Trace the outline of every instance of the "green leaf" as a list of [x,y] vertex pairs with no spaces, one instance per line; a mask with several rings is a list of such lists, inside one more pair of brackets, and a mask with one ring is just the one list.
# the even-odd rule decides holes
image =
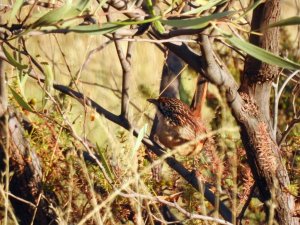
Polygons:
[[84,11],[88,6],[90,2],[90,0],[78,0],[78,5],[77,3],[76,8],[80,13]]
[[287,59],[284,59],[269,52],[261,48],[247,42],[234,36],[227,36],[227,40],[231,43],[230,44],[243,51],[255,58],[269,64],[279,66],[279,67],[294,70],[299,70],[300,68],[300,64],[297,63]]
[[2,46],[3,51],[7,59],[10,64],[18,69],[18,70],[22,70],[27,68],[28,67],[27,65],[23,65],[16,61],[12,55],[10,55],[10,53],[6,50],[4,46]]
[[[146,0],[145,3],[146,1],[146,5],[148,9],[149,13],[152,17],[156,17],[156,13],[153,6],[152,0]],[[161,34],[165,33],[165,31],[164,27],[161,22],[162,21],[157,21],[159,20],[153,22],[153,24],[154,28]]]
[[9,87],[11,91],[13,96],[20,106],[26,110],[33,113],[35,112],[29,104],[17,93],[14,89],[9,86]]
[[99,146],[97,142],[96,144],[97,150],[100,160],[100,161],[102,164],[104,168],[106,173],[107,173],[111,180],[113,180],[114,176],[104,155],[102,152],[101,148]]
[[130,158],[132,159],[139,148],[142,142],[142,140],[144,137],[147,131],[148,124],[145,124],[143,128],[140,131],[137,138],[134,148],[132,150],[130,156],[131,154]]
[[125,25],[135,25],[148,23],[152,22],[157,21],[162,17],[160,16],[156,16],[145,20],[134,21],[130,20],[120,21],[112,22],[112,24]]
[[41,17],[31,25],[31,29],[32,27],[33,29],[38,27],[47,26],[51,25],[63,20],[64,19],[68,19],[76,16],[80,14],[83,9],[85,8],[88,1],[89,0],[85,0],[81,5],[80,3],[76,6],[72,5],[70,1],[68,1],[65,5],[61,7],[50,11],[43,16]]
[[90,25],[81,25],[68,28],[66,28],[68,31],[78,33],[96,34],[101,34],[112,33],[119,29],[119,28],[123,27],[123,25],[119,25],[108,23],[104,24],[103,24],[100,26],[96,24]]
[[293,17],[292,17],[278,21],[269,25],[268,27],[270,28],[273,27],[279,27],[284,26],[299,25],[300,23],[300,17],[296,16],[295,16]]
[[10,24],[11,22],[18,12],[22,6],[23,4],[23,0],[16,0],[14,4],[13,3],[13,7],[10,15],[9,22]]
[[208,1],[207,4],[206,4],[202,6],[187,12],[186,12],[181,15],[188,15],[201,13],[206,10],[210,9],[215,6],[221,4],[222,4],[228,1],[229,0],[216,0],[214,1]]
[[186,27],[194,29],[199,29],[204,27],[208,25],[211,21],[223,18],[230,15],[234,14],[236,12],[230,11],[225,11],[227,12],[218,13],[207,16],[201,17],[202,18],[183,19],[165,20],[161,20],[162,23],[167,25],[180,28],[182,27]]

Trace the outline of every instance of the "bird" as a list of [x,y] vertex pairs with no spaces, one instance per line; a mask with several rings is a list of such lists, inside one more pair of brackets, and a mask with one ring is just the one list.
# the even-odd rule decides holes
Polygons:
[[189,106],[180,100],[176,98],[160,97],[156,99],[147,99],[147,101],[155,105],[157,110],[158,123],[155,135],[158,142],[167,148],[178,151],[179,155],[185,156],[188,155],[193,155],[199,152],[203,147],[205,141],[204,137],[206,133],[206,128],[204,124],[199,117],[194,115]]

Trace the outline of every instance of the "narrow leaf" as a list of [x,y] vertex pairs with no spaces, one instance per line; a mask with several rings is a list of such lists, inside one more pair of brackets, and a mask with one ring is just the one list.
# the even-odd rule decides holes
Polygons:
[[255,58],[269,64],[278,66],[284,68],[294,70],[299,70],[300,68],[300,64],[297,63],[287,59],[285,59],[275,55],[274,54],[254,45],[247,42],[234,36],[228,36],[227,39],[230,43],[230,44],[243,51]]
[[101,34],[112,33],[119,29],[120,28],[124,26],[122,25],[120,25],[107,23],[105,24],[103,24],[100,26],[96,24],[92,25],[81,25],[68,28],[66,28],[68,31],[78,33],[96,34]]
[[76,4],[76,8],[80,13],[84,11],[88,6],[90,2],[90,0],[79,0],[77,6]]
[[26,110],[30,112],[34,113],[34,111],[30,105],[17,93],[14,89],[9,86],[9,87],[11,91],[13,96],[20,106]]
[[97,151],[99,155],[100,161],[102,164],[104,168],[106,173],[107,173],[111,180],[113,180],[114,176],[104,155],[102,152],[102,151],[99,145],[98,144],[97,142],[96,145],[98,151]]
[[132,20],[120,21],[112,22],[112,24],[125,25],[135,25],[148,23],[152,22],[157,21],[162,17],[160,16],[155,16],[157,17],[153,17],[145,20],[133,21]]
[[27,65],[23,65],[16,61],[12,55],[10,55],[10,53],[6,50],[4,46],[2,46],[3,52],[5,55],[9,63],[13,66],[20,70],[26,69],[28,67]]
[[204,27],[208,25],[211,21],[223,18],[227,16],[231,15],[236,12],[230,11],[225,11],[227,12],[218,13],[207,16],[201,17],[202,18],[183,19],[165,20],[161,20],[162,23],[170,26],[177,27],[186,27],[194,29],[199,29]]
[[273,27],[279,27],[284,26],[299,25],[300,23],[300,17],[296,16],[295,16],[293,17],[292,17],[278,21],[269,25],[268,27],[270,28]]
[[206,10],[210,9],[215,6],[227,2],[227,0],[217,0],[213,1],[208,1],[208,3],[202,6],[187,12],[186,12],[181,15],[188,15],[201,13]]
[[61,7],[50,11],[43,16],[41,17],[31,25],[31,28],[35,28],[43,26],[48,26],[60,21],[65,18],[71,18],[79,14],[81,12],[75,8],[71,3],[66,3],[65,5]]
[[148,124],[145,124],[143,128],[140,131],[137,138],[134,148],[132,149],[130,158],[132,159],[139,148],[145,135],[147,130]]
[[23,0],[16,0],[14,4],[13,3],[13,7],[10,15],[9,22],[10,24],[11,22],[18,12],[22,6],[23,4]]
[[[152,17],[156,17],[156,13],[153,6],[152,0],[146,0],[145,3],[146,1],[146,5],[150,14]],[[160,34],[165,33],[165,29],[161,22],[162,21],[157,21],[159,20],[153,22],[154,29],[155,28]]]

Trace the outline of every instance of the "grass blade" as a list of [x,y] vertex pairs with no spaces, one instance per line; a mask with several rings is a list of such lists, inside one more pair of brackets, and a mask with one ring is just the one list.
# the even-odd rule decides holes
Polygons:
[[134,147],[131,152],[130,157],[132,159],[142,143],[142,139],[143,139],[145,135],[147,130],[148,124],[145,124],[142,129],[141,129],[139,133]]
[[97,142],[96,145],[98,152],[100,160],[101,164],[102,162],[103,168],[104,168],[106,173],[107,173],[111,180],[113,180],[114,176],[104,155],[102,152],[102,151],[99,145],[98,144]]

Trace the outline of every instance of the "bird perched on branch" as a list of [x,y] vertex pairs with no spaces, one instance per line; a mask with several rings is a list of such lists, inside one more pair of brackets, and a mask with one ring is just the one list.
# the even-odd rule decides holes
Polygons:
[[178,150],[179,155],[190,155],[199,152],[202,148],[205,141],[204,137],[206,133],[206,129],[204,125],[198,116],[194,115],[189,106],[184,103],[180,100],[175,98],[161,97],[157,99],[148,99],[148,101],[156,106],[157,110],[158,122],[156,132],[155,134],[161,144],[168,148]]

